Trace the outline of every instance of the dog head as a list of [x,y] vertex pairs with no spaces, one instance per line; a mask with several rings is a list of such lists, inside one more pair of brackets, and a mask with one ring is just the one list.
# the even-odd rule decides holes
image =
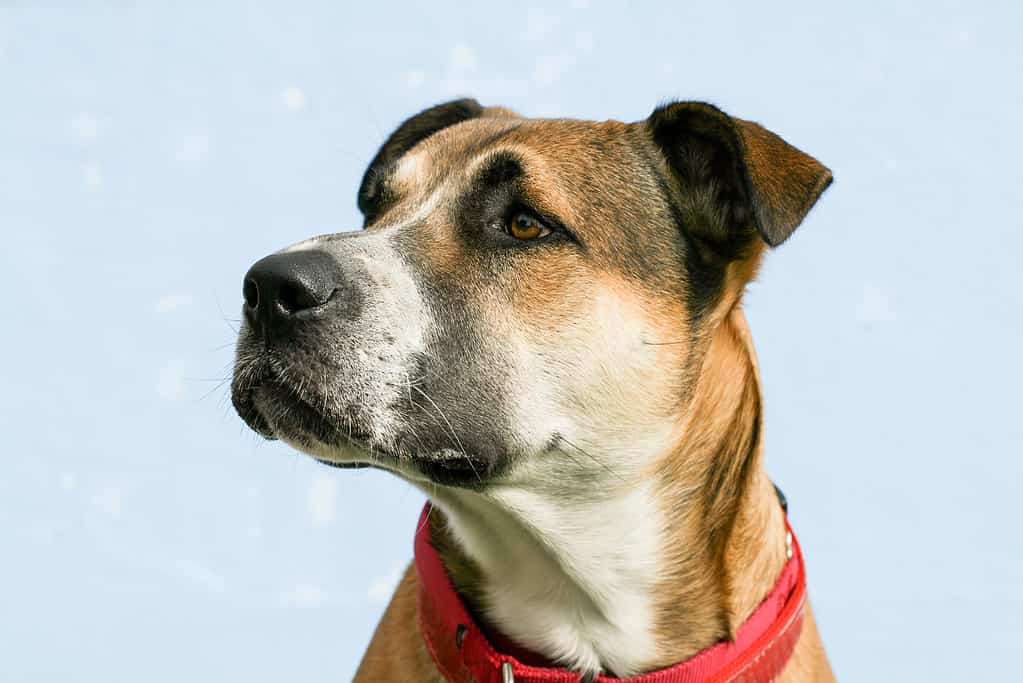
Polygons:
[[525,119],[505,109],[483,107],[471,99],[436,106],[407,119],[388,139],[369,165],[357,196],[364,229],[315,237],[257,261],[244,279],[244,323],[238,341],[232,396],[235,407],[250,427],[337,466],[376,466],[418,482],[480,488],[517,481],[554,486],[571,476],[572,490],[586,496],[586,484],[612,470],[622,477],[639,470],[675,435],[709,332],[737,302],[765,247],[785,241],[832,180],[827,168],[755,123],[734,119],[708,104],[685,102],[660,107],[639,123]]

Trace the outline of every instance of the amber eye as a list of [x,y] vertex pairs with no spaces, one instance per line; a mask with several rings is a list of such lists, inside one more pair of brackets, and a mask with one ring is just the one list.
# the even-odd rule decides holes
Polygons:
[[528,214],[520,212],[513,216],[508,225],[508,231],[511,236],[520,240],[533,240],[548,235],[551,231],[538,219]]

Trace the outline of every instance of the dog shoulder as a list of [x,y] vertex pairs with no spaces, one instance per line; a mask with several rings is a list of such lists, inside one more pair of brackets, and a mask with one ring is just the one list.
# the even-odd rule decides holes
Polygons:
[[426,649],[419,629],[417,601],[418,579],[414,565],[410,564],[384,613],[354,678],[354,683],[382,683],[414,681],[428,683],[444,683]]

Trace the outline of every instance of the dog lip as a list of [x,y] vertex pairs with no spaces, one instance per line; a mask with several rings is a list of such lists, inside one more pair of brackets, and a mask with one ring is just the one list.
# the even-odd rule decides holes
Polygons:
[[[284,436],[297,437],[313,436],[308,428],[325,422],[323,415],[300,397],[297,393],[269,372],[267,377],[252,389],[253,402],[257,405],[257,411],[276,433],[283,433]],[[259,406],[267,403],[284,406],[285,410],[275,419],[268,416]]]
[[337,462],[319,458],[314,458],[320,463],[332,467],[342,469],[359,469],[371,467],[371,464],[363,462]]
[[254,393],[259,387],[259,383],[245,387],[233,386],[231,394],[232,403],[237,413],[248,426],[258,434],[268,440],[276,440],[276,435],[268,421],[255,405],[254,400]]
[[[353,469],[370,467],[396,471],[412,478],[438,485],[471,489],[482,487],[493,473],[485,459],[451,449],[422,451],[401,437],[389,447],[374,442],[372,436],[346,420],[333,420],[314,407],[308,398],[280,379],[270,364],[264,361],[256,372],[247,373],[247,381],[233,384],[231,395],[235,409],[250,428],[268,440],[283,439],[312,446],[318,443],[324,446],[353,448],[366,453],[366,461],[336,461],[321,457],[312,458],[323,464],[340,469]],[[345,421],[351,429],[338,426]],[[278,405],[282,410],[273,410]]]
[[438,484],[462,488],[478,488],[488,481],[492,473],[491,468],[486,461],[473,455],[461,452],[447,451],[443,453],[417,457],[413,459],[416,468],[431,481]]
[[314,306],[304,309],[286,314],[295,320],[312,320],[320,318],[330,309],[337,298],[340,288],[335,287],[322,302]]
[[[316,442],[329,446],[347,445],[354,448],[382,453],[380,449],[372,446],[372,435],[352,424],[352,420],[326,415],[314,406],[312,401],[298,392],[289,384],[282,381],[269,367],[258,380],[249,387],[247,403],[252,404],[252,414],[258,417],[258,424],[263,425],[273,435],[267,438],[282,438],[311,443]],[[284,407],[283,411],[267,410],[268,405]],[[257,425],[246,420],[254,430]],[[347,423],[346,427],[340,427],[341,423]]]

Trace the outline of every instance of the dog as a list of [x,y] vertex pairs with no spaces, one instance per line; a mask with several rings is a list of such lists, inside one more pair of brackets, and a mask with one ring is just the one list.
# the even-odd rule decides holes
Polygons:
[[833,179],[828,168],[766,129],[701,102],[665,103],[640,123],[531,119],[466,98],[426,109],[401,123],[374,156],[357,191],[364,229],[314,237],[257,261],[243,278],[244,305],[232,385],[232,404],[251,429],[336,467],[373,467],[393,472],[423,490],[430,500],[415,535],[416,557],[397,589],[356,674],[356,681],[660,681],[834,681],[806,595],[802,559],[762,459],[762,403],[758,367],[740,301],[766,250],[787,240]]

